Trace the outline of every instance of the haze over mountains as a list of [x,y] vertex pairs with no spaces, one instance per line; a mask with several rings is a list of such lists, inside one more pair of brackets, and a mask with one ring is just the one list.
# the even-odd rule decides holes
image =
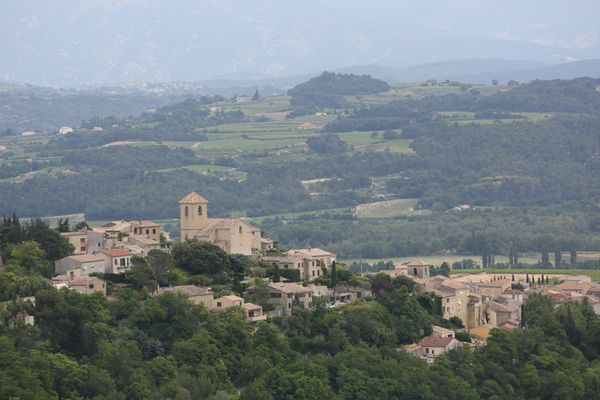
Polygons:
[[[600,4],[593,0],[579,0],[566,5],[558,0],[547,1],[542,8],[537,2],[512,0],[501,2],[463,0],[455,1],[405,1],[377,0],[366,3],[358,0],[305,1],[299,2],[228,0],[160,2],[156,0],[69,0],[51,3],[39,0],[23,3],[12,2],[4,6],[0,18],[1,52],[11,56],[0,59],[0,81],[74,87],[148,81],[198,81],[219,77],[223,80],[241,80],[311,75],[323,70],[365,66],[382,66],[375,75],[387,75],[396,81],[461,77],[463,81],[501,79],[551,78],[561,74],[571,77],[574,69],[598,72],[598,63],[560,66],[553,66],[566,61],[600,59],[600,32],[596,18],[600,13]],[[478,62],[434,64],[444,60],[460,60],[478,58]],[[407,67],[429,63],[433,64],[412,69]],[[513,71],[529,71],[518,76]]]

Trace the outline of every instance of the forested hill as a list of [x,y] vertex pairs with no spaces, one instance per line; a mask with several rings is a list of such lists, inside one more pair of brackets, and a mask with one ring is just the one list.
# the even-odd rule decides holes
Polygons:
[[324,107],[335,107],[342,108],[350,105],[342,96],[355,95],[363,95],[374,94],[389,91],[390,87],[386,82],[367,75],[341,74],[327,72],[323,72],[320,76],[313,78],[306,82],[298,85],[288,91],[288,94],[292,97],[291,102],[294,112],[292,115],[296,115],[308,114]]

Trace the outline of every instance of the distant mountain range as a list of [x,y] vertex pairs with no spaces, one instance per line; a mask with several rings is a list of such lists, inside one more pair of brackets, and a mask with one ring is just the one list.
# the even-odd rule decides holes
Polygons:
[[[556,79],[572,79],[578,77],[587,77],[600,78],[600,60],[590,60],[574,61],[551,65],[526,60],[480,59],[462,59],[423,64],[405,68],[396,68],[373,65],[364,65],[332,69],[330,71],[339,73],[364,74],[393,83],[407,83],[422,82],[429,79],[442,80],[447,79],[467,83],[489,83],[496,78],[501,84],[513,80],[524,82],[539,79],[545,80]],[[266,87],[288,89],[313,77],[319,75],[321,71],[311,74],[272,78],[257,72],[232,73],[220,76],[201,82],[208,87],[226,87],[237,86]]]
[[[223,80],[254,81],[258,78],[274,78],[309,75],[331,68],[379,65],[400,68],[401,74],[391,73],[394,80],[420,80],[425,76],[441,77],[536,68],[568,60],[600,59],[599,1],[595,0],[578,0],[576,5],[553,0],[541,7],[535,2],[506,0],[501,3],[485,1],[459,0],[440,2],[425,2],[421,0],[327,0],[282,1],[278,0],[173,0],[168,2],[156,0],[29,0],[25,2],[4,2],[0,18],[0,81],[62,87],[112,86],[140,82],[198,82],[220,75]],[[484,60],[485,68],[474,68],[470,61],[462,71],[461,62],[436,62],[450,59],[465,60],[474,58]],[[535,61],[500,61],[496,60],[531,60]]]

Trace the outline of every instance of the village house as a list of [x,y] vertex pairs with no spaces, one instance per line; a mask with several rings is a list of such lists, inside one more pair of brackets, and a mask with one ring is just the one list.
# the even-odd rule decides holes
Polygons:
[[137,254],[146,254],[151,250],[160,248],[161,229],[159,224],[148,220],[142,220],[126,221],[122,220],[120,221],[112,221],[92,230],[96,233],[102,234],[102,249],[124,248],[128,248]]
[[488,302],[487,305],[488,325],[491,327],[497,327],[504,322],[508,321],[512,321],[518,324],[521,322],[521,310],[522,302],[515,300],[499,297]]
[[212,310],[221,311],[233,307],[238,306],[242,306],[244,302],[243,298],[233,295],[227,295],[214,299],[213,306]]
[[327,302],[330,303],[334,301],[334,289],[328,288],[327,286],[323,285],[307,284],[306,288],[311,290],[313,293],[313,297],[319,297],[323,299]]
[[498,297],[511,288],[511,281],[509,280],[500,279],[495,281],[477,283],[471,287],[473,292],[481,296],[484,300]]
[[146,220],[135,220],[131,222],[131,226],[130,230],[134,230],[132,234],[134,238],[139,239],[143,239],[150,240],[158,244],[160,243],[160,238],[161,230],[160,225],[152,221]]
[[134,254],[128,249],[119,249],[113,248],[115,249],[103,250],[97,253],[104,258],[106,267],[105,272],[110,273],[116,274],[123,273],[130,267],[131,263],[131,258]]
[[181,285],[177,286],[157,288],[159,289],[152,295],[157,296],[166,293],[181,293],[187,295],[194,304],[202,304],[210,311],[216,312],[223,311],[236,306],[241,307],[244,311],[245,316],[248,321],[254,322],[266,320],[266,315],[263,315],[263,311],[260,305],[249,303],[245,303],[243,298],[233,295],[223,296],[215,299],[213,290],[209,287],[201,287],[193,285]]
[[467,326],[469,319],[469,304],[472,303],[469,297],[470,293],[468,286],[463,283],[441,275],[425,280],[424,284],[419,286],[422,291],[433,293],[442,298],[442,304],[443,318],[448,319],[455,317],[459,318]]
[[261,306],[251,303],[244,303],[243,306],[247,320],[251,322],[257,322],[266,320],[267,316],[263,314],[263,310]]
[[263,314],[262,306],[251,303],[245,303],[244,299],[240,297],[233,295],[227,295],[214,299],[213,304],[211,311],[217,311],[215,312],[223,311],[229,309],[233,307],[240,307],[244,310],[244,314],[246,319],[251,322],[256,322],[266,320],[267,316]]
[[61,236],[66,238],[75,249],[74,254],[83,254],[92,253],[104,249],[103,242],[104,244],[104,239],[103,234],[92,230],[85,229],[77,231],[61,233]]
[[[270,293],[270,298],[268,303],[276,306],[276,311],[272,314],[280,316],[288,316],[292,315],[292,309],[293,305],[297,304],[307,308],[312,304],[313,292],[310,288],[304,287],[296,283],[287,283],[279,282],[277,283],[271,283],[268,285]],[[247,292],[252,293],[253,288],[249,288]]]
[[196,239],[209,242],[218,246],[229,254],[241,254],[249,256],[260,254],[262,248],[261,241],[261,230],[255,227],[243,220],[238,218],[234,219],[212,218],[208,218],[208,201],[203,197],[194,192],[192,192],[179,201],[180,211],[180,237],[182,241],[187,240]]
[[455,332],[452,330],[441,327],[442,326],[433,325],[432,328],[432,336],[446,337],[450,337],[455,338]]
[[98,254],[81,254],[69,256],[55,261],[55,272],[59,274],[63,274],[71,270],[79,270],[82,275],[89,275],[93,273],[102,273],[106,272],[107,265],[106,264],[106,259],[101,254],[97,253]]
[[300,250],[290,250],[284,253],[266,256],[262,257],[262,261],[277,266],[281,269],[286,270],[290,269],[299,271],[300,280],[307,281],[311,281],[322,276],[323,272],[323,266],[326,266],[325,261],[331,259],[329,255],[327,256],[318,257],[302,249]]
[[570,294],[576,294],[585,295],[592,286],[591,283],[580,280],[566,280],[556,285],[554,285],[553,289]]
[[304,248],[300,249],[289,250],[292,251],[296,254],[300,254],[306,257],[310,257],[316,259],[320,261],[323,266],[329,267],[336,259],[336,254],[319,248]]
[[202,304],[209,310],[213,308],[214,294],[212,288],[208,287],[201,287],[194,285],[177,285],[179,286],[165,287],[158,288],[155,294],[160,295],[166,293],[181,293],[187,295],[191,301],[195,304]]
[[261,240],[261,250],[263,253],[268,252],[274,250],[274,241],[271,239],[262,237]]
[[394,271],[381,271],[382,273],[386,273],[392,277],[407,276],[413,279],[425,280],[430,278],[430,266],[431,265],[422,260],[417,260],[401,264],[396,264]]
[[437,336],[432,335],[432,336],[425,337],[418,342],[417,350],[422,358],[424,358],[431,365],[434,361],[435,357],[446,353],[451,350],[461,346],[460,342],[452,336]]
[[80,269],[75,269],[77,270],[66,271],[66,274],[56,276],[52,278],[53,286],[58,289],[65,287],[76,291],[82,294],[90,294],[99,292],[106,296],[106,288],[107,286],[105,281],[99,278],[82,274]]

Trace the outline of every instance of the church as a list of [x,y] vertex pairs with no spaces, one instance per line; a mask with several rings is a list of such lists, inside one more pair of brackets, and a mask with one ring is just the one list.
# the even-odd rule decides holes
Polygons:
[[201,196],[195,192],[191,192],[179,201],[180,211],[180,237],[181,241],[195,239],[212,243],[218,246],[227,253],[232,254],[242,254],[248,256],[256,255],[260,254],[261,244],[261,230],[238,218],[230,219],[208,217],[208,200]]

